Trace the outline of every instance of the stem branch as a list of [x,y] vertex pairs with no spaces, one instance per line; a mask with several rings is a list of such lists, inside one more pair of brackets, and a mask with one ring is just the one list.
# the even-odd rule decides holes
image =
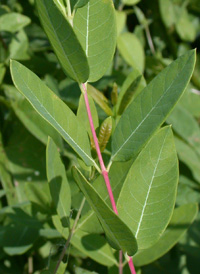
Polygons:
[[123,253],[121,249],[119,252],[119,274],[123,274]]
[[72,228],[69,236],[64,247],[60,256],[58,262],[54,271],[54,274],[56,274],[60,264],[63,259],[63,258],[68,247],[72,237],[74,233],[79,219],[81,214],[81,212],[85,203],[85,197],[84,197],[79,208],[78,212],[76,217]]
[[146,35],[149,46],[151,51],[154,56],[155,54],[155,50],[152,38],[151,39],[150,29],[149,31],[149,27],[148,24],[145,28]]

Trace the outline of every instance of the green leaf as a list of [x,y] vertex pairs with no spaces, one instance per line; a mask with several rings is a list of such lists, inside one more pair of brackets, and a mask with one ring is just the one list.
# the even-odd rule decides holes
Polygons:
[[190,51],[179,58],[166,68],[156,77],[149,84],[136,98],[128,107],[122,115],[113,135],[112,144],[112,161],[125,161],[138,154],[144,145],[156,130],[160,127],[176,104],[181,95],[184,91],[189,81],[192,74],[195,62],[195,51]]
[[53,0],[36,0],[39,16],[45,31],[59,60],[66,74],[79,83],[87,81],[89,74],[88,62],[87,61],[86,56],[72,28],[70,24],[64,16],[59,10],[55,4]]
[[82,268],[78,267],[76,267],[75,270],[75,274],[99,274],[96,272],[92,271],[92,272]]
[[93,99],[101,108],[108,116],[112,116],[113,114],[111,109],[108,104],[108,100],[101,91],[98,90],[91,85],[87,84],[87,89],[88,93]]
[[175,10],[176,20],[176,25],[175,23],[176,30],[178,34],[183,41],[188,41],[193,42],[195,39],[197,33],[195,28],[194,23],[191,19],[191,17],[188,12],[186,8],[184,6],[180,7],[177,6]]
[[29,24],[31,21],[28,17],[18,13],[13,13],[15,12],[11,13],[4,14],[1,16],[0,17],[0,31],[6,31],[14,33],[20,30]]
[[6,229],[2,239],[0,242],[0,246],[3,246],[4,250],[7,254],[11,256],[16,255],[20,255],[26,253],[32,246],[34,242],[37,238],[37,232],[34,228],[29,225],[22,224],[20,225],[10,225],[5,227]]
[[[28,69],[19,63],[15,61],[11,61],[11,73],[13,81],[16,87],[26,98],[40,115],[56,129],[65,140],[66,140],[85,162],[88,165],[97,165],[94,161],[91,156],[89,140],[88,139],[87,133],[83,126],[79,122],[77,118],[71,110],[32,72]],[[62,118],[65,116],[66,120]]]
[[[181,105],[196,118],[200,117],[200,107],[199,109],[200,103],[200,97],[198,93],[196,94],[194,89],[187,89],[180,101],[180,105]],[[195,73],[194,71],[193,76]]]
[[[49,187],[46,183],[45,157],[45,147],[35,138],[27,131],[19,121],[14,119],[11,127],[9,127],[9,137],[6,143],[5,150],[6,158],[2,158],[4,159],[7,172],[9,172],[12,177],[13,185],[15,196],[19,202],[27,201],[27,193],[25,193],[25,183],[34,183],[36,188],[41,188],[45,189],[45,186]],[[47,195],[48,187],[45,193]]]
[[[109,173],[110,181],[113,192],[114,197],[117,202],[117,200],[120,192],[125,179],[128,172],[132,164],[133,160],[129,160],[131,161],[123,162],[114,162],[111,166]],[[82,217],[81,218],[78,223],[77,228],[90,233],[102,233],[103,231],[101,226],[93,210],[90,210],[89,212]],[[106,203],[112,208],[110,202],[109,197],[105,183],[103,178],[100,174],[95,181],[94,180],[93,185],[96,190]]]
[[85,6],[77,10],[74,17],[74,23],[73,21],[74,30],[84,50],[87,57],[90,71],[89,76],[88,82],[94,82],[101,78],[105,73],[109,67],[111,63],[114,54],[116,43],[116,28],[115,11],[112,0],[97,1],[99,0],[90,0]]
[[46,211],[44,212],[52,214],[52,211],[50,210],[52,206],[52,202],[50,193],[49,188],[46,182],[45,183],[41,183],[29,182],[25,184],[25,189],[24,191],[27,199],[33,203],[35,203],[40,209]]
[[[81,94],[79,102],[79,106],[77,112],[77,118],[78,118],[80,123],[82,124],[89,134],[91,137],[92,135],[92,134],[89,121],[87,112],[86,108],[83,94]],[[95,129],[98,128],[99,124],[98,114],[96,108],[96,107],[93,100],[89,94],[88,97],[90,108],[91,110],[94,127]]]
[[7,168],[7,164],[8,160],[6,155],[5,152],[2,140],[1,131],[0,134],[0,178],[1,184],[6,194],[6,198],[9,206],[10,205],[15,204],[17,201],[16,197],[15,190],[12,180],[12,177],[8,169]]
[[73,167],[72,169],[72,173],[76,182],[81,190],[85,196],[88,202],[97,215],[108,238],[110,242],[114,243],[115,248],[123,250],[124,253],[128,253],[128,255],[134,255],[137,250],[137,243],[134,236],[126,225],[107,205],[101,197],[96,191],[91,184],[90,185],[77,168]]
[[138,88],[142,77],[141,75],[137,77],[128,88],[125,93],[121,100],[121,102],[119,107],[118,114],[121,115],[129,104],[133,99],[134,94]]
[[123,84],[120,91],[117,103],[117,111],[119,115],[121,115],[126,107],[131,103],[131,102],[143,89],[146,85],[146,82],[144,78],[138,70],[134,69],[127,77],[123,83]]
[[0,86],[2,82],[6,72],[6,67],[4,66],[5,65],[0,63]]
[[137,267],[138,266],[146,265],[156,260],[161,257],[171,249],[179,240],[187,230],[194,220],[196,216],[198,211],[198,207],[197,204],[191,203],[192,204],[187,204],[175,209],[169,224],[166,230],[158,241],[157,243],[156,243],[151,247],[147,249],[139,251],[133,258],[134,263]]
[[74,9],[77,9],[82,7],[86,5],[89,1],[90,0],[75,0],[76,4],[75,2]]
[[90,234],[80,231],[75,231],[75,232],[71,240],[72,245],[76,247],[79,250],[95,261],[103,265],[107,266],[111,266],[115,264],[117,264],[117,262],[110,247],[103,236],[96,234]]
[[178,191],[176,200],[176,204],[180,206],[184,204],[191,203],[200,203],[200,197],[198,189],[196,189],[196,184],[195,182],[191,182],[194,184],[192,186],[188,186],[185,182],[183,183],[181,182],[182,178],[180,178],[179,181]]
[[28,42],[28,38],[24,30],[20,30],[17,34],[14,34],[11,42],[9,45],[9,49],[10,55],[9,57],[10,59],[25,60],[29,59],[30,57],[28,54],[28,49],[29,45]]
[[196,152],[196,150],[181,140],[177,138],[175,138],[175,143],[179,159],[187,165],[188,167],[192,172],[192,174],[196,180],[200,183],[200,168],[199,170],[200,157]]
[[167,122],[168,123],[172,124],[174,131],[193,147],[194,147],[199,154],[200,156],[200,130],[198,122],[194,119],[192,115],[186,109],[179,105],[177,106],[176,106],[171,115],[168,117]]
[[38,239],[39,235],[39,229],[41,228],[41,224],[38,220],[26,213],[23,209],[15,207],[16,208],[11,208],[10,212],[9,212],[5,215],[11,220],[9,224],[3,227],[3,234],[1,238],[0,236],[0,246],[3,247],[4,251],[8,254],[12,256],[15,255],[19,255],[24,253],[31,248],[34,242]]
[[158,131],[158,132],[149,142],[139,155],[133,164],[127,176],[118,199],[117,204],[119,215],[123,221],[127,224],[134,234],[137,240],[139,249],[144,249],[149,247],[156,242],[164,231],[171,217],[175,203],[178,180],[178,163],[171,127],[165,127]]
[[159,6],[162,20],[166,27],[168,28],[172,27],[175,23],[177,18],[176,17],[175,11],[174,9],[174,5],[173,1],[169,0],[159,0]]
[[64,226],[66,227],[64,227],[58,215],[53,215],[52,217],[52,221],[57,231],[66,239],[68,239],[69,235],[69,227]]
[[116,11],[116,15],[117,31],[117,36],[121,35],[120,34],[123,30],[125,28],[127,16],[125,12],[124,11],[120,11],[116,10],[115,13]]
[[136,4],[142,0],[122,0],[122,3],[129,6],[130,5],[131,6]]
[[99,131],[98,142],[99,140],[99,146],[102,153],[105,149],[112,133],[112,119],[111,117],[107,117],[102,123]]
[[142,73],[144,69],[144,67],[145,57],[143,48],[137,36],[132,33],[125,32],[120,35],[117,40],[117,46],[121,55],[128,64],[134,68],[136,68]]
[[63,150],[63,142],[61,137],[59,133],[45,120],[38,114],[32,106],[17,90],[14,86],[8,85],[4,85],[4,91],[6,95],[11,101],[12,103],[12,107],[16,115],[26,128],[34,136],[38,139],[44,144],[46,145],[48,140],[48,136],[50,136],[61,150]]
[[46,154],[47,168],[47,176],[50,190],[51,196],[56,208],[56,210],[62,222],[64,227],[68,226],[68,217],[70,216],[71,202],[71,193],[70,188],[66,175],[65,168],[60,158],[60,153],[59,155],[58,149],[55,144],[51,138],[49,138],[47,146]]

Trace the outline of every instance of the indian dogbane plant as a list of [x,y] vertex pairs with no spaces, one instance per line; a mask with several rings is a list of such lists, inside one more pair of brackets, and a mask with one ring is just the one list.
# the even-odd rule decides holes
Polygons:
[[[24,66],[16,61],[11,61],[11,72],[14,84],[17,88],[27,99],[39,114],[57,130],[63,138],[73,149],[79,158],[79,164],[71,168],[74,179],[84,196],[75,220],[69,224],[71,201],[70,189],[66,176],[64,167],[60,159],[58,150],[53,140],[49,138],[47,149],[47,175],[52,199],[56,205],[57,215],[53,220],[58,232],[67,227],[69,231],[65,235],[67,241],[55,269],[55,274],[63,264],[62,260],[69,245],[77,231],[83,231],[90,232],[88,228],[91,223],[95,224],[100,232],[104,232],[107,240],[112,248],[119,251],[119,273],[123,272],[122,251],[128,263],[131,273],[136,273],[133,263],[133,257],[156,244],[163,234],[172,216],[175,203],[178,180],[178,163],[171,126],[161,127],[183,93],[191,77],[195,62],[195,51],[190,51],[173,62],[148,84],[138,95],[135,99],[123,105],[125,100],[116,103],[115,115],[105,120],[101,128],[98,141],[96,130],[98,123],[98,119],[92,98],[88,96],[89,83],[99,80],[110,67],[115,50],[117,37],[115,11],[111,0],[78,0],[72,9],[69,0],[66,8],[62,1],[44,0],[36,0],[37,9],[41,22],[56,55],[66,75],[78,83],[88,116],[89,126],[79,118],[84,114],[84,108],[79,108],[77,115],[60,99],[32,72]],[[111,153],[109,162],[106,168],[103,158],[101,146],[105,147],[111,136]],[[113,174],[123,169],[125,162],[124,175],[116,184],[112,178]],[[85,200],[89,203],[91,210],[80,219]],[[95,148],[97,157],[91,153],[91,147]],[[107,189],[107,193],[101,183],[102,177]],[[115,124],[115,128],[112,134],[111,124]]]

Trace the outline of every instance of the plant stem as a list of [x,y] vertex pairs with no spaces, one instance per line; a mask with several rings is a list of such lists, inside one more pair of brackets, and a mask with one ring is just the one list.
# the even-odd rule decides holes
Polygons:
[[32,274],[33,272],[33,258],[34,257],[30,256],[28,258],[28,274]]
[[150,29],[149,31],[149,26],[147,26],[149,25],[145,26],[145,30],[148,43],[151,51],[154,56],[155,54],[155,50],[152,38],[151,39]]
[[96,150],[101,168],[101,172],[104,178],[108,192],[109,196],[113,209],[116,214],[118,214],[114,198],[111,187],[108,175],[108,173],[104,164],[104,163],[100,149],[94,126],[92,117],[90,108],[89,103],[87,92],[87,88],[85,84],[82,84],[84,91],[84,98],[87,111],[89,121],[93,137],[95,145]]
[[[100,149],[94,126],[94,125],[90,108],[89,103],[87,92],[87,84],[84,84],[83,82],[81,90],[83,91],[86,108],[90,125],[90,126],[94,141],[96,150],[101,168],[101,172],[105,181],[111,204],[114,212],[118,215],[118,213],[111,186],[108,174],[108,172],[104,164],[104,163]],[[131,257],[127,257],[130,270],[132,274],[136,274],[134,267],[133,262]],[[119,266],[119,273],[121,274],[123,270],[123,266]],[[118,251],[121,252],[122,254],[122,251]]]
[[71,25],[73,26],[73,20],[71,11],[71,7],[70,0],[67,0],[67,8],[68,18]]
[[123,253],[121,249],[119,252],[119,274],[123,274]]
[[85,197],[84,197],[79,208],[78,212],[76,217],[72,228],[70,234],[68,238],[61,254],[59,258],[58,262],[54,271],[54,274],[56,274],[60,264],[63,258],[68,247],[72,237],[74,233],[79,219],[81,214],[81,212],[85,203]]
[[130,270],[132,274],[136,274],[136,272],[134,266],[133,261],[131,257],[129,257],[129,261],[128,262]]

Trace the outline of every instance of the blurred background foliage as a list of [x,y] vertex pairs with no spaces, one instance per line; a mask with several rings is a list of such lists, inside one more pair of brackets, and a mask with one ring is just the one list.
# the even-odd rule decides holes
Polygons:
[[[43,269],[55,267],[58,253],[65,241],[55,227],[51,217],[55,210],[50,198],[46,176],[45,147],[48,135],[52,136],[60,150],[67,172],[72,194],[72,218],[74,218],[82,197],[74,183],[71,175],[70,168],[77,160],[71,149],[51,127],[35,112],[31,106],[13,86],[9,69],[9,59],[18,60],[34,72],[76,113],[78,108],[80,93],[78,86],[64,74],[59,63],[39,22],[34,0],[0,0],[0,174],[1,186],[0,193],[0,273],[40,273]],[[172,124],[174,133],[180,168],[180,177],[176,205],[179,206],[200,201],[200,56],[199,52],[200,44],[200,0],[115,0],[118,36],[116,51],[113,62],[106,74],[102,79],[90,86],[89,91],[95,102],[101,124],[106,117],[111,115],[115,117],[120,114],[149,81],[175,59],[190,49],[197,48],[197,64],[190,84],[176,107],[167,120],[167,124]],[[147,260],[136,262],[138,273],[199,273],[200,245],[200,214],[198,214],[186,234],[183,227],[176,227],[180,232],[172,244],[170,250],[166,250],[152,262]],[[106,258],[100,256],[101,249],[93,250],[93,256],[87,245],[80,247],[81,243],[72,244],[67,256],[68,268],[67,273],[92,273],[117,273],[117,268],[110,263],[102,263]],[[105,161],[109,150],[109,142],[104,155]],[[89,207],[86,203],[83,214],[88,211]],[[116,103],[118,92],[121,104]],[[130,273],[126,265],[123,273]],[[83,165],[80,160],[78,165]],[[95,240],[88,239],[91,243]]]

